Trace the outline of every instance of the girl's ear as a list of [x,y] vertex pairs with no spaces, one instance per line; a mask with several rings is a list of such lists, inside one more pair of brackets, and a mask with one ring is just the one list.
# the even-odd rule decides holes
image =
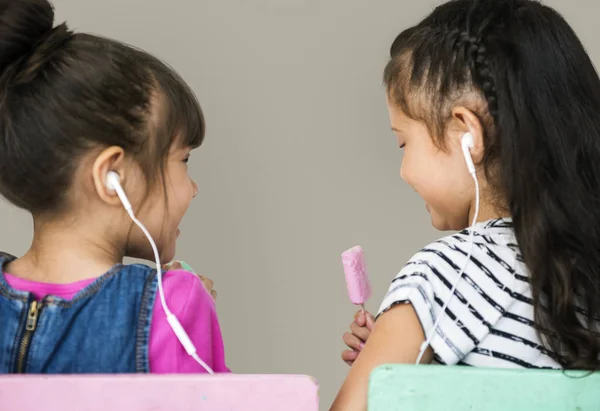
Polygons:
[[[484,129],[477,115],[469,109],[463,106],[457,106],[452,111],[452,117],[453,125],[452,129],[455,133],[456,137],[460,140],[465,133],[470,132],[473,136],[473,148],[470,149],[471,156],[475,165],[479,164],[482,160],[484,155]],[[458,141],[458,145],[460,148],[460,141]]]
[[112,146],[102,151],[96,158],[92,167],[92,177],[96,193],[104,203],[115,205],[121,205],[120,201],[115,191],[107,187],[106,182],[107,175],[109,171],[115,171],[119,175],[122,185],[126,180],[126,174],[123,160],[125,156],[124,150],[120,147]]

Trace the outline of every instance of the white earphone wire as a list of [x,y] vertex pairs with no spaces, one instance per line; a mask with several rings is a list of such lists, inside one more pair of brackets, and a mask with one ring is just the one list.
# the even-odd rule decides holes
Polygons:
[[178,339],[185,349],[188,354],[201,366],[210,374],[213,375],[214,371],[197,355],[197,351],[193,343],[176,317],[169,309],[165,298],[162,280],[162,268],[160,260],[160,256],[157,247],[148,230],[143,224],[135,215],[131,205],[125,193],[120,184],[118,174],[115,173],[116,178],[114,176],[107,180],[107,186],[115,190],[129,216],[132,220],[142,231],[148,240],[152,248],[154,254],[157,273],[158,288],[160,300],[170,326]]
[[[468,264],[470,262],[474,246],[474,232],[478,217],[480,204],[479,185],[476,173],[470,166],[469,168],[470,173],[474,181],[476,190],[475,209],[470,229],[470,234],[469,238],[470,244],[469,250],[462,267],[457,276],[450,291],[450,294],[443,305],[439,315],[434,323],[428,336],[421,346],[419,352],[417,359],[415,364],[419,365],[425,352],[430,345],[432,340],[436,334],[438,326],[440,325],[442,319],[445,318],[445,312],[452,298]],[[468,165],[469,165],[470,155],[467,150],[465,157],[469,154],[469,159],[466,159]]]

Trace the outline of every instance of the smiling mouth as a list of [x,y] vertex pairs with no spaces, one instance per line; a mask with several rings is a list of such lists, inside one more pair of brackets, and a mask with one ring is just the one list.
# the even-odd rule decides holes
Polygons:
[[181,232],[182,231],[178,228],[176,232],[176,235],[179,236]]

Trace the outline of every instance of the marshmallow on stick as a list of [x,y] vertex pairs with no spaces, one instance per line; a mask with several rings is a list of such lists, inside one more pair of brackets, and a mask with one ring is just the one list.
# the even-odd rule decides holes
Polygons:
[[371,296],[372,290],[365,264],[363,250],[361,246],[356,246],[342,253],[342,260],[349,298],[353,304],[360,305],[363,311],[365,310],[364,305]]

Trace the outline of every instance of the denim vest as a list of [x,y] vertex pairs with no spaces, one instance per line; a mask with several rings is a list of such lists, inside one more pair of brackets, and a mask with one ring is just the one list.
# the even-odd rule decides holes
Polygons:
[[3,275],[3,266],[15,258],[4,254],[0,254],[0,373],[140,373],[149,372],[149,353],[148,346],[151,321],[157,286],[156,271],[144,265],[118,265],[79,292],[70,301],[53,296],[47,296],[37,302],[31,293],[15,290],[9,286]]

